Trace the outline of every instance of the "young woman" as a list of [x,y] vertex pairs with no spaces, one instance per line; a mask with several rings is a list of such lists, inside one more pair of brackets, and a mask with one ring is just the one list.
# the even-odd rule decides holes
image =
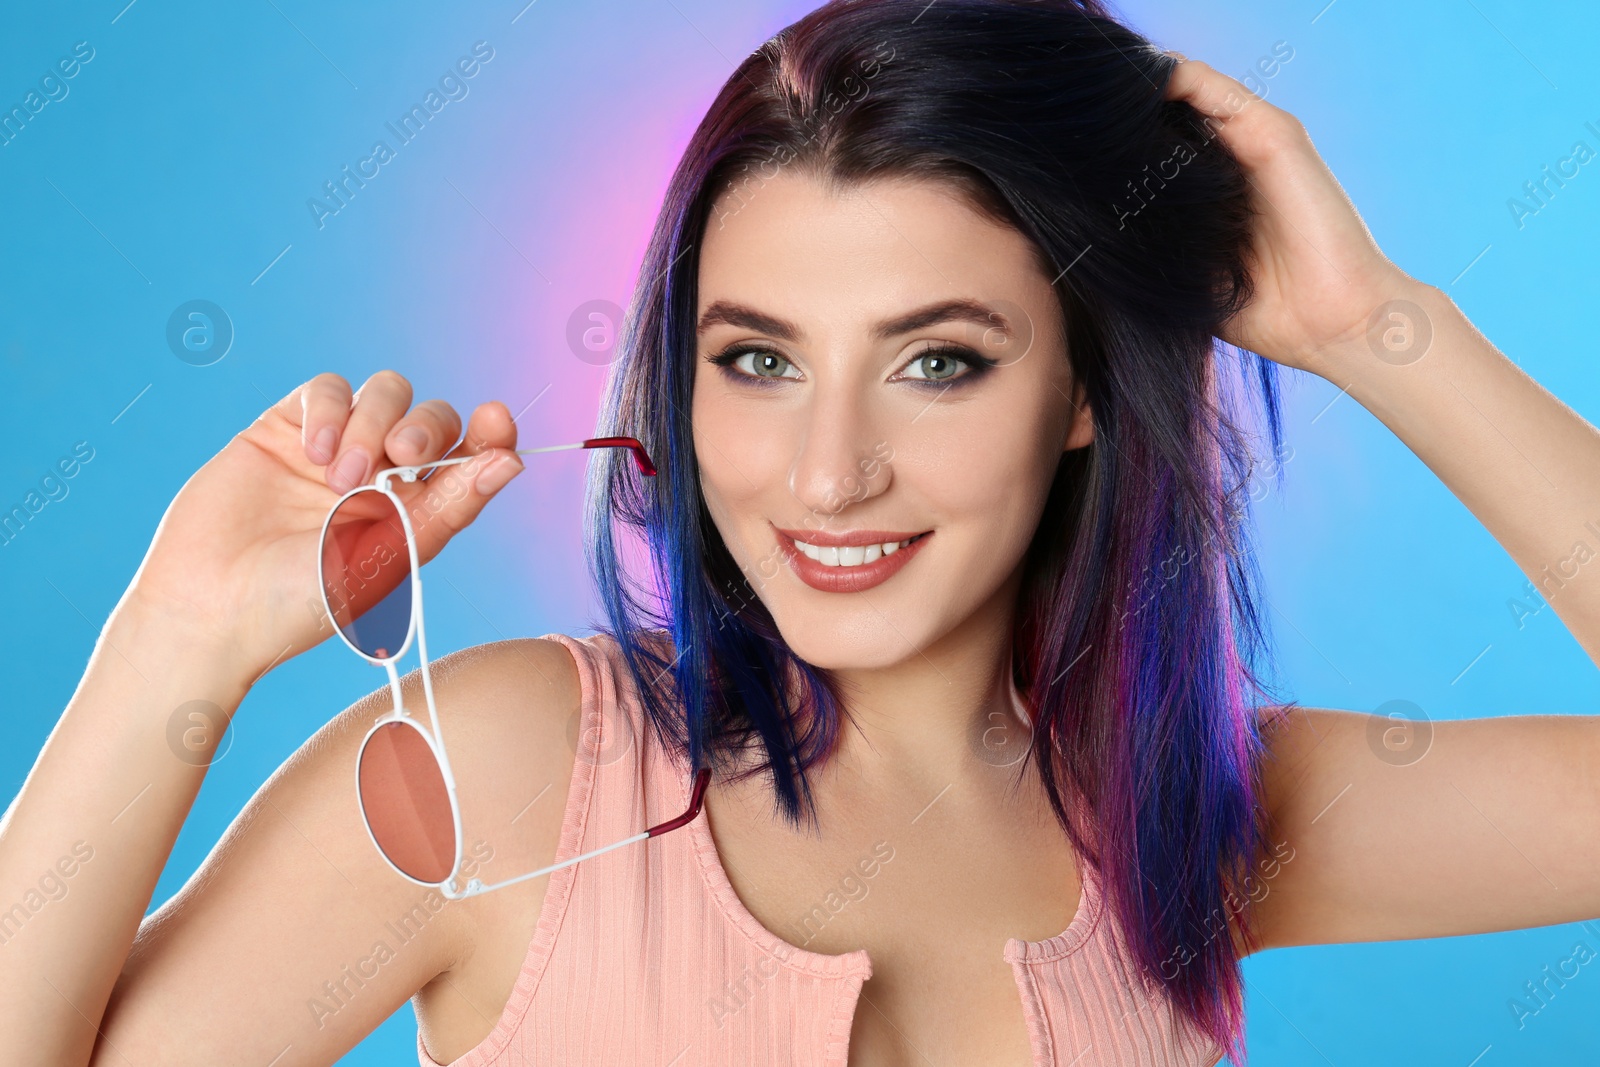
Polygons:
[[[332,372],[310,379],[242,431],[180,491],[0,833],[0,887],[70,884],[46,909],[1,915],[0,1022],[6,1063],[328,1064],[413,997],[422,1064],[1206,1064],[1243,1055],[1239,957],[1271,946],[1441,936],[1570,922],[1600,915],[1599,832],[1600,729],[1594,717],[1536,716],[1436,723],[1425,744],[1400,721],[1266,701],[1243,501],[1251,455],[1231,378],[1255,382],[1276,444],[1276,364],[1323,376],[1375,413],[1459,495],[1533,580],[1569,579],[1552,605],[1591,655],[1600,653],[1600,589],[1569,572],[1586,558],[1600,504],[1600,436],[1484,340],[1441,291],[1407,276],[1382,256],[1296,120],[1205,65],[1156,50],[1089,0],[872,0],[821,7],[744,61],[710,108],[668,189],[606,400],[602,432],[636,436],[659,466],[653,478],[613,451],[593,466],[590,557],[609,615],[601,634],[502,641],[449,656],[399,685],[408,709],[437,705],[459,791],[463,878],[509,881],[693,812],[685,826],[492,891],[450,900],[391,869],[364,823],[352,780],[362,738],[393,702],[386,688],[337,715],[262,787],[188,885],[140,921],[204,773],[209,733],[181,760],[169,739],[176,708],[230,715],[259,676],[328,636],[312,562],[330,508],[385,467],[460,458],[423,481],[392,486],[411,513],[420,561],[434,557],[521,468],[509,410],[491,401],[467,422],[386,370],[357,389]],[[689,783],[712,770],[699,812]]]

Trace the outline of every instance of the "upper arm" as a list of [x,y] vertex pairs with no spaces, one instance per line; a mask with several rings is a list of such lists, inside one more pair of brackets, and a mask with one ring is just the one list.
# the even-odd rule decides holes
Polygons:
[[[1295,708],[1264,732],[1270,754],[1263,772],[1269,841],[1289,857],[1275,865],[1250,907],[1260,947],[1437,937],[1547,925],[1600,916],[1600,868],[1592,848],[1573,848],[1574,842],[1600,839],[1600,716],[1530,715],[1414,723],[1350,711]],[[1395,729],[1413,731],[1405,750],[1389,744]]]
[[[333,1063],[412,996],[474,955],[478,926],[510,889],[454,903],[396,874],[377,853],[359,814],[354,782],[359,744],[373,721],[391,707],[386,686],[335,716],[278,768],[246,805],[190,880],[142,924],[106,1010],[93,1063]],[[577,702],[575,669],[565,649],[550,641],[518,639],[466,650],[432,663],[433,689],[462,806],[464,864],[478,860],[485,880],[511,874],[506,864],[550,862],[556,848],[563,799],[574,756],[565,737]],[[404,698],[411,713],[428,722],[420,678],[415,670],[401,681]],[[548,795],[529,808],[534,792],[553,783]]]

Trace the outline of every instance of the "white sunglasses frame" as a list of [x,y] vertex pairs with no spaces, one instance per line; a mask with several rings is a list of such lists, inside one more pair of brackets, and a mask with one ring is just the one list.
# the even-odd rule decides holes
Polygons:
[[[456,783],[444,746],[433,692],[426,644],[420,566],[414,532],[405,505],[388,486],[392,478],[415,483],[421,471],[468,462],[482,457],[477,455],[388,468],[378,471],[373,483],[350,489],[333,504],[324,520],[316,546],[319,595],[334,630],[346,646],[367,662],[385,667],[394,706],[375,721],[360,742],[355,771],[357,807],[368,837],[388,867],[413,884],[435,889],[448,900],[465,899],[538,877],[612,850],[657,836],[687,823],[697,816],[711,770],[703,767],[695,776],[690,807],[683,815],[616,842],[518,876],[487,885],[475,877],[456,887],[463,856],[463,837]],[[323,550],[332,520],[346,501],[365,492],[380,492],[392,502],[404,528],[410,565],[411,609],[406,638],[393,654],[384,658],[371,657],[349,640],[329,605]],[[361,799],[360,766],[367,744],[380,728],[391,723],[403,723],[420,733],[439,767],[451,809],[455,853],[450,874],[441,882],[421,881],[399,868],[377,842]],[[414,636],[418,647],[420,671],[432,732],[431,736],[405,707],[396,664],[409,650]],[[517,450],[516,455],[593,447],[605,439],[593,439],[578,443]],[[605,445],[600,447],[629,447],[625,445]]]

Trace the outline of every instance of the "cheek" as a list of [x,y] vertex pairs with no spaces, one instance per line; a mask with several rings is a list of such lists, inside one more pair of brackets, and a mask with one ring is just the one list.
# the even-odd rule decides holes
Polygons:
[[935,506],[939,517],[960,535],[960,552],[972,574],[1006,571],[1020,559],[1033,537],[1060,458],[1060,430],[1049,411],[1006,403],[973,419],[948,419],[934,432],[922,432],[910,449],[896,450],[896,478],[915,479],[919,494]]
[[738,543],[761,532],[747,527],[763,527],[768,516],[781,523],[783,511],[772,512],[771,496],[786,491],[788,459],[792,452],[785,420],[769,406],[728,395],[716,382],[699,382],[691,414],[700,484],[710,512],[735,558],[743,562]]
[[971,519],[1000,523],[1006,515],[1027,513],[1035,507],[1033,497],[1046,491],[1060,458],[1059,430],[1052,425],[1050,412],[995,398],[997,402],[952,418],[921,426],[906,448],[896,448],[895,468],[906,473],[914,466],[931,499],[944,501],[944,510]]

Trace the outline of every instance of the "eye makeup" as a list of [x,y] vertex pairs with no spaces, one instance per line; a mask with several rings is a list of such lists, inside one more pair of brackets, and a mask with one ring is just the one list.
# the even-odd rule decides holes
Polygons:
[[[906,381],[922,386],[946,387],[982,377],[998,364],[998,360],[983,355],[967,347],[946,343],[929,347],[917,352],[891,381]],[[753,356],[752,367],[756,359],[768,358],[792,366],[791,362],[783,354],[768,346],[749,342],[736,342],[718,353],[705,357],[708,362],[722,368],[724,375],[733,380],[751,383],[763,388],[777,382],[798,380],[785,375],[763,375],[736,368],[735,363],[747,355]],[[934,358],[957,362],[968,370],[941,378],[903,376],[904,369]]]

